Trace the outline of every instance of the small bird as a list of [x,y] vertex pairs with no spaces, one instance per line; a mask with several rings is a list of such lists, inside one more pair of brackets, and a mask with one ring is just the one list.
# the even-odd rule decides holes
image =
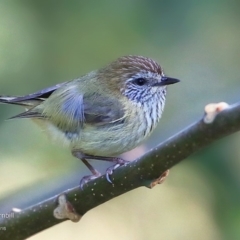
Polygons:
[[144,139],[150,135],[160,119],[164,108],[166,97],[166,86],[172,84],[179,82],[179,80],[165,76],[161,67],[158,63],[147,57],[130,55],[121,57],[101,69],[93,71],[79,78],[53,86],[25,96],[0,96],[0,103],[15,104],[25,107],[26,111],[11,118],[29,118],[33,120],[43,128],[54,140],[58,139],[65,144],[69,146],[73,155],[82,161],[92,173],[92,175],[83,177],[80,183],[81,188],[90,180],[99,177],[101,174],[90,164],[88,160],[101,160],[115,163],[115,165],[110,167],[106,170],[107,181],[111,182],[110,176],[116,168],[129,162],[116,156],[128,151],[142,143]]

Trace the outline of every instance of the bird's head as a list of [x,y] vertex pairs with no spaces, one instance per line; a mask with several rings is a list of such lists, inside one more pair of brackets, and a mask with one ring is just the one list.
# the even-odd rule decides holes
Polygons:
[[134,56],[130,55],[121,57],[114,61],[104,68],[100,69],[98,73],[100,78],[101,82],[105,82],[111,92],[118,94],[120,93],[126,97],[130,100],[137,103],[143,103],[149,100],[157,93],[160,97],[162,93],[165,99],[166,91],[166,86],[172,84],[179,82],[179,80],[174,78],[168,77],[165,76],[161,67],[158,63],[151,59],[146,57],[138,56]]

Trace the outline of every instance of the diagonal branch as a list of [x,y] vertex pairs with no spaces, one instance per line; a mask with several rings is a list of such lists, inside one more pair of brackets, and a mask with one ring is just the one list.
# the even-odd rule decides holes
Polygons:
[[[67,199],[67,207],[73,215],[76,212],[81,215],[85,214],[89,210],[111,199],[136,188],[143,186],[149,187],[154,180],[158,179],[165,171],[198,150],[223,137],[240,130],[240,103],[237,103],[218,113],[212,123],[204,123],[208,121],[202,119],[188,127],[184,130],[160,144],[155,148],[151,150],[141,157],[123,167],[117,169],[112,176],[113,184],[108,183],[104,175],[90,182],[85,186],[83,192],[78,186],[72,189],[66,190],[64,193]],[[58,202],[58,195],[53,197],[21,211],[20,213],[15,212],[13,218],[0,218],[0,228],[5,227],[7,231],[0,231],[0,239],[24,239],[61,222],[67,219],[56,219],[53,215],[53,211],[57,208]]]

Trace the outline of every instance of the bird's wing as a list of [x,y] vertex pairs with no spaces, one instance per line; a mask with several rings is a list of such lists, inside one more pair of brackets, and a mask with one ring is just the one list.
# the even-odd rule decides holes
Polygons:
[[83,100],[84,106],[84,113],[85,123],[99,126],[112,123],[119,123],[123,121],[124,119],[125,114],[124,112],[124,108],[121,103],[118,99],[117,97],[112,97],[105,95],[98,94],[94,94],[89,96],[85,96]]
[[102,126],[107,124],[116,123],[120,123],[124,118],[124,111],[123,107],[119,101],[116,97],[111,97],[96,93],[90,94],[82,93],[76,85],[70,85],[66,84],[66,85],[52,92],[52,94],[44,101],[40,104],[33,108],[23,113],[16,116],[16,117],[21,118],[43,118],[47,119],[60,129],[65,132],[79,132],[85,123],[86,124],[94,126]]
[[82,93],[78,86],[73,84],[69,85],[65,83],[60,84],[26,96],[18,97],[9,101],[13,102],[19,102],[41,100],[42,102],[26,111],[11,118],[46,118],[63,131],[75,132],[82,128],[84,123],[96,126],[101,126],[112,123],[121,122],[124,118],[124,108],[116,97],[110,97],[107,95],[96,93],[90,94]]

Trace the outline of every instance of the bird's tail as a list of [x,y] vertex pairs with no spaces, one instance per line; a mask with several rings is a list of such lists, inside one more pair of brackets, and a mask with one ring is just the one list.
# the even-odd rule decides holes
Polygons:
[[21,97],[17,96],[1,96],[0,94],[0,103],[10,104],[19,105],[27,108],[31,108],[36,106],[37,105],[41,103],[41,100],[35,99],[31,99],[23,100]]
[[34,111],[35,107],[40,104],[43,100],[39,99],[26,99],[26,97],[12,96],[0,96],[0,103],[17,105],[25,107],[25,109],[26,111],[14,116],[8,119],[21,118],[42,118],[41,114],[37,113],[39,112]]
[[60,87],[65,85],[67,83],[61,83],[54,86],[46,88],[36,92],[23,96],[1,96],[0,94],[0,103],[18,105],[25,107],[26,111],[15,116],[11,118],[43,118],[42,114],[37,111],[36,107],[46,100],[52,93]]

